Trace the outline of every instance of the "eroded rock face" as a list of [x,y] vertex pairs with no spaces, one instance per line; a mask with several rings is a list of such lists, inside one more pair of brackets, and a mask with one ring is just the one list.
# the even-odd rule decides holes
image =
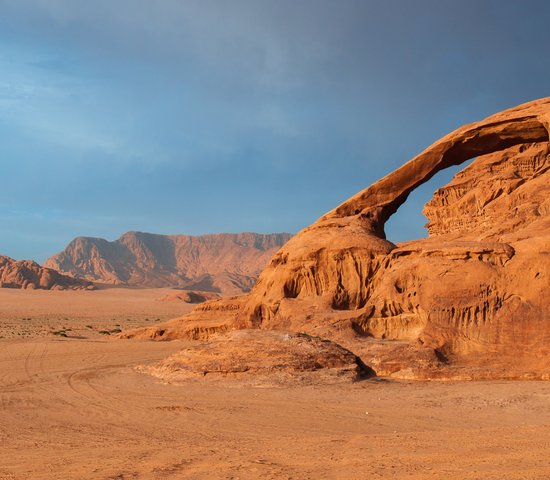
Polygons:
[[168,341],[182,338],[203,341],[209,340],[214,335],[245,327],[240,322],[240,317],[247,300],[247,295],[232,297],[227,297],[220,300],[208,301],[200,304],[189,314],[158,325],[123,331],[118,337],[125,339],[132,338],[143,340]]
[[177,235],[160,235],[137,232],[129,232],[112,242],[98,238],[79,237],[72,241],[64,251],[48,259],[45,265],[73,276],[101,283],[148,287],[177,287],[222,293],[228,295],[238,294],[249,291],[255,283],[257,277],[274,253],[290,238],[290,234],[260,234],[252,233],[207,235],[199,236]]
[[5,256],[0,256],[0,288],[35,289],[61,290],[70,289],[94,289],[93,284],[88,281],[73,278],[69,276],[63,275],[52,269],[42,267],[34,261],[27,260],[21,261],[17,261]]
[[275,331],[239,330],[223,335],[218,335],[212,340],[189,347],[150,367],[146,367],[142,370],[168,382],[196,379],[217,381],[221,379],[240,379],[253,378],[255,382],[261,381],[278,384],[292,382],[327,382],[352,381],[372,376],[372,370],[365,366],[357,356],[344,348],[330,341],[312,337],[307,334]]
[[[302,331],[332,339],[360,355],[367,364],[376,364],[379,372],[417,378],[454,376],[450,369],[459,369],[458,378],[550,378],[550,278],[550,168],[548,134],[550,122],[550,97],[513,108],[452,132],[391,174],[362,191],[296,235],[276,253],[250,294],[232,302],[237,307],[229,312],[225,301],[205,303],[201,311],[172,322],[182,336],[200,317],[203,328],[212,320],[220,329],[253,328]],[[443,168],[461,163],[472,157],[479,157],[436,193],[425,209],[430,237],[397,245],[385,238],[384,224],[413,190]],[[416,359],[422,359],[423,371],[415,370]]]
[[455,175],[454,179],[447,185],[435,192],[431,201],[426,204],[423,213],[429,220],[427,226],[430,237],[453,234],[475,238],[488,239],[515,232],[545,216],[550,212],[550,199],[548,192],[549,146],[547,142],[515,146],[500,152],[481,156],[469,166]]

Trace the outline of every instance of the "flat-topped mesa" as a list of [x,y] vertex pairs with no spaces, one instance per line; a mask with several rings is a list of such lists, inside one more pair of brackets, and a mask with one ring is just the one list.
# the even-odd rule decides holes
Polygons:
[[[550,377],[550,322],[548,318],[550,279],[550,164],[549,153],[550,97],[531,102],[458,129],[439,140],[408,163],[351,198],[294,236],[276,253],[249,294],[232,300],[230,309],[224,300],[209,302],[188,316],[139,334],[154,338],[192,335],[198,327],[207,336],[218,330],[254,328],[307,332],[334,340],[357,354],[380,373],[403,371],[408,375],[425,378],[440,375],[435,371],[443,364],[468,365],[487,372],[488,377]],[[430,237],[397,245],[385,238],[384,224],[414,189],[443,169],[474,157],[479,157],[428,202],[425,211],[430,220]],[[428,373],[415,371],[422,364]]]

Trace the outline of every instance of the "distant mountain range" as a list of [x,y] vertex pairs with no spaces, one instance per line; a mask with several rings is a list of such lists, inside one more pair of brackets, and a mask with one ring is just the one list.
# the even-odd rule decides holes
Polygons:
[[146,287],[176,287],[214,292],[231,295],[249,291],[261,271],[271,258],[292,236],[287,233],[263,234],[254,233],[216,234],[198,236],[180,235],[163,235],[139,232],[129,232],[112,242],[101,238],[77,237],[61,252],[48,259],[43,265],[73,277],[99,283]]

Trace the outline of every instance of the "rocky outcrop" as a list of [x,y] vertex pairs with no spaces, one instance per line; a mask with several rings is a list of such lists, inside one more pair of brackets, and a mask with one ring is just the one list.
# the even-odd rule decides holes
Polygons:
[[210,292],[197,291],[187,290],[179,290],[172,293],[167,294],[157,300],[164,302],[180,302],[192,304],[197,304],[216,299],[220,298],[220,295]]
[[63,275],[52,269],[42,267],[34,261],[27,260],[21,261],[17,261],[5,256],[0,256],[0,288],[33,289],[61,290],[72,289],[93,289],[94,287],[91,282]]
[[427,226],[430,237],[453,234],[464,236],[473,233],[484,238],[496,238],[509,232],[513,232],[547,214],[550,210],[550,199],[547,195],[548,171],[550,167],[548,163],[549,150],[548,143],[544,142],[512,147],[502,152],[485,155],[457,174],[451,182],[434,193],[432,200],[426,204],[423,213],[429,220]]
[[[437,142],[406,164],[342,204],[296,235],[276,253],[249,295],[232,301],[233,311],[224,300],[202,304],[201,310],[168,324],[159,338],[187,334],[186,326],[200,322],[204,330],[210,324],[221,330],[252,328],[302,331],[332,339],[356,353],[379,372],[410,378],[550,378],[550,295],[550,162],[549,155],[550,97],[516,107],[454,131]],[[430,237],[397,245],[385,238],[384,223],[404,203],[410,192],[446,167],[460,164],[475,156],[476,160],[436,193],[425,209]]]
[[207,341],[214,335],[231,331],[245,326],[240,323],[240,315],[246,304],[247,297],[242,295],[233,297],[226,297],[221,300],[208,301],[200,304],[189,314],[184,317],[174,319],[159,325],[123,331],[118,337],[127,339],[132,338],[143,340],[169,341],[182,338],[196,340]]
[[290,234],[263,234],[249,233],[194,236],[180,235],[160,235],[137,232],[129,232],[112,242],[97,238],[79,237],[72,241],[63,252],[59,253],[48,259],[45,265],[76,277],[102,283],[146,287],[165,287],[169,286],[215,292],[226,294],[236,294],[249,291],[254,284],[258,275],[274,253],[290,238]]
[[252,378],[254,382],[277,384],[296,383],[353,381],[374,375],[373,370],[363,364],[357,356],[335,343],[302,333],[250,330],[240,330],[224,335],[219,335],[209,341],[189,347],[150,367],[142,367],[142,371],[149,373],[165,381],[172,382],[193,379],[218,381],[221,379],[242,379]]

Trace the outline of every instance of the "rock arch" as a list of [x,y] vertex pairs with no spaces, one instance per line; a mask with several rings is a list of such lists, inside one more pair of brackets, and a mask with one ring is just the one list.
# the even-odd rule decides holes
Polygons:
[[[400,168],[349,199],[294,236],[277,252],[249,295],[202,304],[192,314],[162,325],[129,334],[158,339],[181,337],[206,338],[212,333],[242,328],[291,330],[334,340],[356,353],[379,373],[392,374],[401,368],[405,375],[423,378],[441,375],[441,363],[475,367],[467,375],[492,378],[549,378],[548,346],[550,342],[549,300],[550,272],[550,97],[522,105],[458,129],[438,141]],[[405,201],[410,192],[441,170],[479,156],[467,174],[479,174],[484,186],[467,194],[487,193],[496,197],[489,235],[476,230],[469,230],[459,221],[453,231],[443,231],[429,238],[396,245],[385,238],[384,223]],[[494,180],[511,189],[497,188]],[[465,210],[456,210],[461,221]]]
[[550,117],[547,110],[550,105],[550,97],[544,99],[528,103],[494,115],[482,121],[464,126],[445,136],[398,169],[349,199],[322,217],[320,221],[360,215],[372,223],[372,233],[383,234],[383,225],[389,218],[402,205],[413,190],[430,179],[438,172],[448,167],[461,164],[474,157],[491,153],[520,144],[549,141]]
[[379,272],[385,271],[395,255],[402,255],[393,243],[385,238],[384,223],[406,200],[411,191],[428,180],[439,171],[453,165],[459,165],[470,158],[510,148],[515,145],[548,141],[550,128],[550,97],[501,112],[481,121],[464,126],[445,136],[398,169],[349,199],[294,236],[275,256],[262,273],[256,285],[249,296],[240,319],[245,325],[277,328],[303,322],[305,315],[296,310],[296,304],[305,311],[307,302],[313,299],[312,316],[321,311],[354,311],[356,317],[367,314]]

